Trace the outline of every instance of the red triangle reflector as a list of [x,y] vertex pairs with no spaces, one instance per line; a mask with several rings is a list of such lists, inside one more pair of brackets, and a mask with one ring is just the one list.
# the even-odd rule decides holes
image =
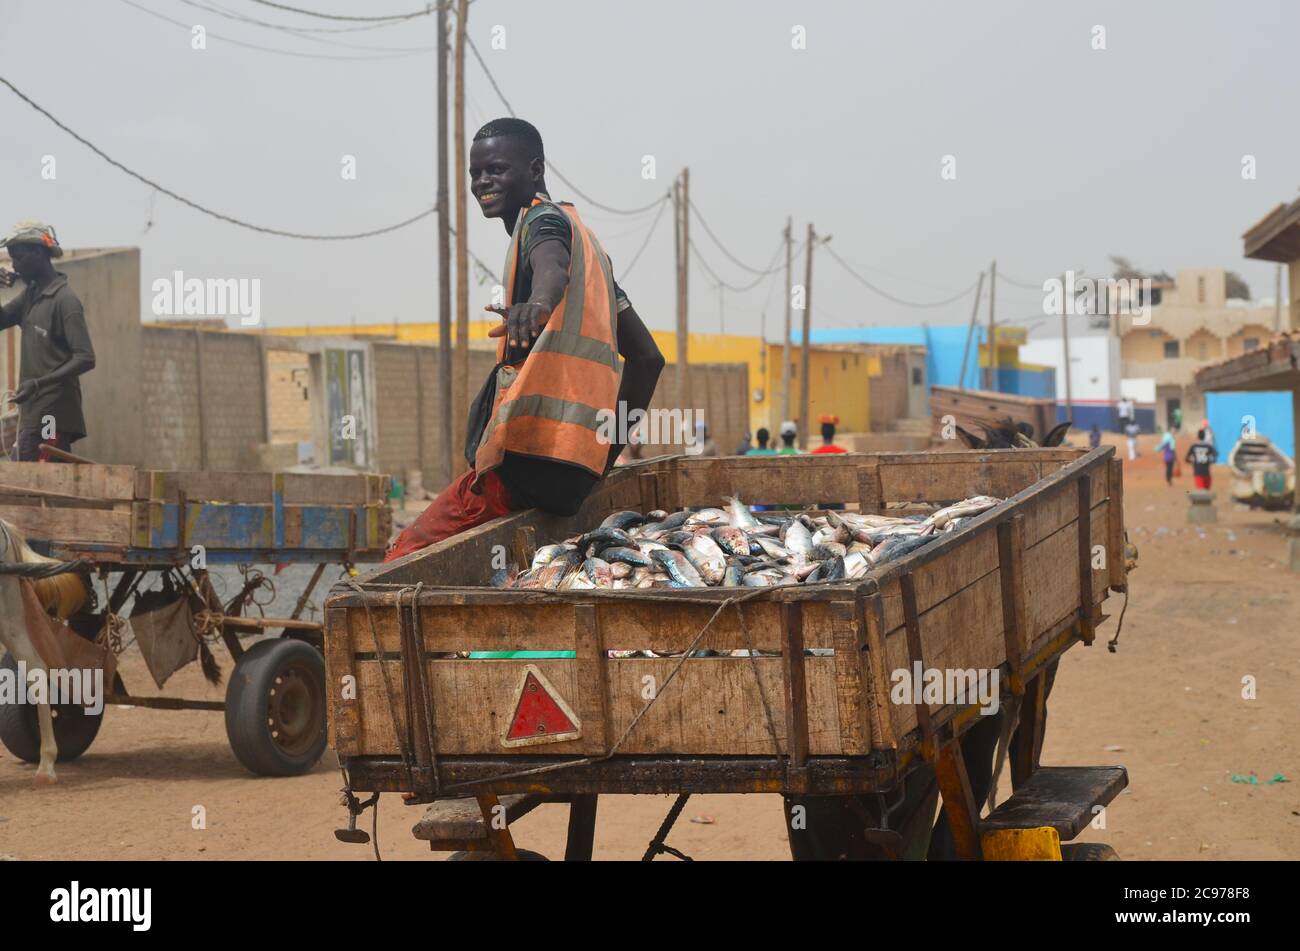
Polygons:
[[581,721],[536,666],[527,664],[516,692],[513,712],[501,742],[508,747],[567,741],[581,737]]

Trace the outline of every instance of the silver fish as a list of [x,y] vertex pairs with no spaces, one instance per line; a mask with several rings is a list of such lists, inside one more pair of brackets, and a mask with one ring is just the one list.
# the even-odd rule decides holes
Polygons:
[[596,588],[608,588],[612,586],[613,577],[610,564],[606,561],[599,558],[589,558],[582,564],[582,571]]
[[748,531],[758,528],[760,524],[748,507],[737,497],[729,497],[727,499],[731,522],[731,526]]
[[533,558],[531,565],[532,569],[538,569],[548,564],[556,557],[562,554],[567,550],[565,545],[559,544],[552,544],[543,546],[537,550]]
[[744,531],[735,527],[720,527],[712,530],[711,537],[726,553],[733,555],[748,555],[750,551],[750,542]]
[[671,579],[674,586],[685,587],[706,587],[704,580],[685,555],[678,551],[666,549],[652,551],[651,556],[665,571]]
[[682,546],[683,551],[687,558],[707,584],[716,585],[720,583],[726,570],[726,558],[722,550],[714,540],[706,534],[698,534]]
[[797,519],[790,522],[786,529],[782,540],[784,544],[796,558],[804,559],[809,555],[813,546],[811,532]]

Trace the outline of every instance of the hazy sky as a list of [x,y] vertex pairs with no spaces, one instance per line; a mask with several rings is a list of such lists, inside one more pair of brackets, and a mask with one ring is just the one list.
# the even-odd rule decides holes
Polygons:
[[[992,258],[1014,280],[1031,283],[1069,268],[1105,273],[1108,253],[1123,253],[1145,268],[1222,266],[1239,270],[1259,298],[1273,294],[1273,265],[1242,260],[1240,234],[1272,207],[1296,195],[1300,126],[1294,121],[1294,40],[1300,33],[1300,5],[1287,2],[1208,3],[858,2],[474,0],[468,20],[472,36],[516,111],[541,128],[549,157],[591,198],[613,207],[638,208],[666,192],[677,169],[690,165],[693,200],[732,254],[757,269],[770,263],[788,213],[799,237],[810,220],[842,257],[889,294],[915,301],[937,301],[967,287]],[[130,0],[183,25],[164,22],[119,0],[0,0],[0,74],[120,162],[199,203],[272,228],[322,233],[367,230],[401,220],[434,203],[435,59],[432,51],[390,59],[312,59],[241,48],[218,37],[289,51],[335,56],[376,56],[225,18],[178,0]],[[263,320],[270,325],[436,320],[437,260],[433,218],[386,236],[347,242],[300,241],[254,234],[194,212],[122,174],[0,87],[0,225],[35,217],[54,223],[65,246],[138,245],[142,250],[142,305],[149,316],[151,281],[160,276],[261,278]],[[815,264],[813,319],[816,326],[965,321],[971,298],[933,310],[902,307],[868,291],[820,251]],[[674,321],[671,215],[666,214],[624,287],[652,328]],[[728,332],[777,331],[782,305],[778,274],[744,293],[725,292]],[[622,273],[647,233],[653,213],[622,218],[575,201]],[[330,41],[391,49],[430,46],[433,17],[363,31],[313,34]],[[467,65],[467,134],[505,111],[472,56]],[[348,25],[281,12],[249,0],[194,0],[198,4],[296,28]],[[499,270],[507,239],[499,222],[485,222],[470,202],[469,248]],[[374,14],[419,9],[422,0],[295,0],[292,5],[333,13]],[[692,261],[692,329],[719,329],[719,292]],[[999,285],[998,313],[1008,320],[1041,312],[1041,293]],[[751,283],[693,221],[691,235],[714,271],[734,286]],[[207,27],[207,49],[194,51],[186,23]],[[490,291],[475,282],[470,305],[476,317]],[[1255,156],[1257,179],[1242,180],[1242,156]],[[356,180],[341,177],[342,156],[356,156]],[[40,178],[44,155],[57,159],[55,181]],[[955,156],[956,180],[940,178],[944,155]],[[792,50],[793,26],[806,28],[807,49]],[[645,155],[655,156],[658,179],[641,178]],[[505,28],[506,50],[491,49],[497,26]],[[1105,27],[1105,50],[1093,50],[1095,26]],[[552,178],[553,197],[575,198]]]

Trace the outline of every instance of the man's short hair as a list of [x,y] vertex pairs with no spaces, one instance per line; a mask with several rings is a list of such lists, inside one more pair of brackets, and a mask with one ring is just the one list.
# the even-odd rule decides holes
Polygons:
[[767,444],[770,439],[770,433],[768,429],[764,428],[759,428],[756,433],[757,441],[761,444]]
[[512,117],[494,119],[482,126],[474,136],[474,141],[497,137],[517,137],[523,140],[526,147],[536,156],[543,156],[544,152],[542,139],[537,128],[527,121]]
[[1199,429],[1197,435],[1198,440],[1205,440],[1205,429]]

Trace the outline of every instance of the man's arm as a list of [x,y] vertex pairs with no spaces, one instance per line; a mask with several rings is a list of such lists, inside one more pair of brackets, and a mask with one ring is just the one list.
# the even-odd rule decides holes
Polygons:
[[489,332],[490,337],[506,336],[510,346],[525,346],[539,335],[551,313],[563,297],[568,282],[569,250],[561,240],[547,240],[535,246],[529,253],[528,259],[533,275],[530,299],[526,302],[516,303],[507,308],[487,308],[503,315],[506,321]]
[[[618,402],[626,407],[626,419],[635,410],[643,411],[648,407],[665,364],[665,360],[652,336],[630,303],[618,313],[617,336],[618,351],[625,361],[618,396]],[[611,448],[606,469],[612,467],[623,447],[617,444]]]

